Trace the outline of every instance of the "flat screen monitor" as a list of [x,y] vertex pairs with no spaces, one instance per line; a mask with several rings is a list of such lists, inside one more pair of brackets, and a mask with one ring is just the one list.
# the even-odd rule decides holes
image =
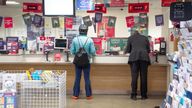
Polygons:
[[75,16],[75,0],[43,0],[43,15],[46,16]]
[[54,43],[54,49],[68,49],[68,40],[65,38],[55,38]]

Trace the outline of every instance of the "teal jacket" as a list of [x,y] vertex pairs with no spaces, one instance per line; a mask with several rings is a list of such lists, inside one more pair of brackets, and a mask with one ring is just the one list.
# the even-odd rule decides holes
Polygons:
[[[70,50],[73,55],[74,53],[74,55],[78,52],[79,48],[83,46],[87,39],[87,42],[85,46],[84,47],[84,48],[90,57],[95,55],[96,52],[95,47],[93,41],[90,37],[88,37],[85,35],[82,35],[75,37],[72,42]],[[80,47],[79,45],[80,42]],[[78,40],[79,38],[79,42]]]

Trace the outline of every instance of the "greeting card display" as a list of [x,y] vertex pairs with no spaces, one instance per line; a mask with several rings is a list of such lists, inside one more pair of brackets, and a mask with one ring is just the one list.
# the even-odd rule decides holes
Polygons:
[[5,92],[1,92],[0,95],[0,108],[17,108],[16,105],[16,101],[17,97],[16,99],[16,94],[14,93],[9,92],[11,93],[7,92],[3,93]]

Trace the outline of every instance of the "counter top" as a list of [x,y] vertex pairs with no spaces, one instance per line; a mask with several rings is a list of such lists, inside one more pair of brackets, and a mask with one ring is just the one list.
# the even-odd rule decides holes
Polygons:
[[[0,55],[0,63],[6,63],[4,64],[9,63],[7,64],[13,63],[17,63],[24,64],[22,63],[38,64],[38,63],[45,64],[69,64],[72,62],[65,62],[66,60],[66,56],[62,55],[61,60],[62,61],[54,61],[54,59],[53,55],[49,55],[49,61],[46,61],[46,59],[45,55],[41,54],[34,55],[34,54],[21,55],[17,54],[19,55]],[[97,55],[99,56],[95,56],[92,60],[91,58],[91,63],[96,64],[127,64],[128,60],[128,55],[118,55],[120,56],[114,55],[107,56],[105,55]],[[159,63],[155,63],[158,64],[166,64],[164,65],[168,64],[166,56],[159,56]],[[154,63],[154,58],[155,57],[151,58],[152,64]],[[70,56],[69,60],[72,61],[73,61],[73,57]]]

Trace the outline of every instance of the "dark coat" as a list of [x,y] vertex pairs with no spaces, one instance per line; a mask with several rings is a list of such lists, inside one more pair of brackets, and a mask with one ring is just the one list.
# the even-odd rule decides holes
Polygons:
[[147,37],[139,34],[135,34],[137,35],[133,35],[128,38],[128,41],[127,46],[125,50],[125,53],[130,53],[129,58],[129,59],[128,63],[130,64],[132,62],[140,60],[145,61],[147,61],[150,65],[150,60],[149,56],[150,50],[150,45],[149,41]]

